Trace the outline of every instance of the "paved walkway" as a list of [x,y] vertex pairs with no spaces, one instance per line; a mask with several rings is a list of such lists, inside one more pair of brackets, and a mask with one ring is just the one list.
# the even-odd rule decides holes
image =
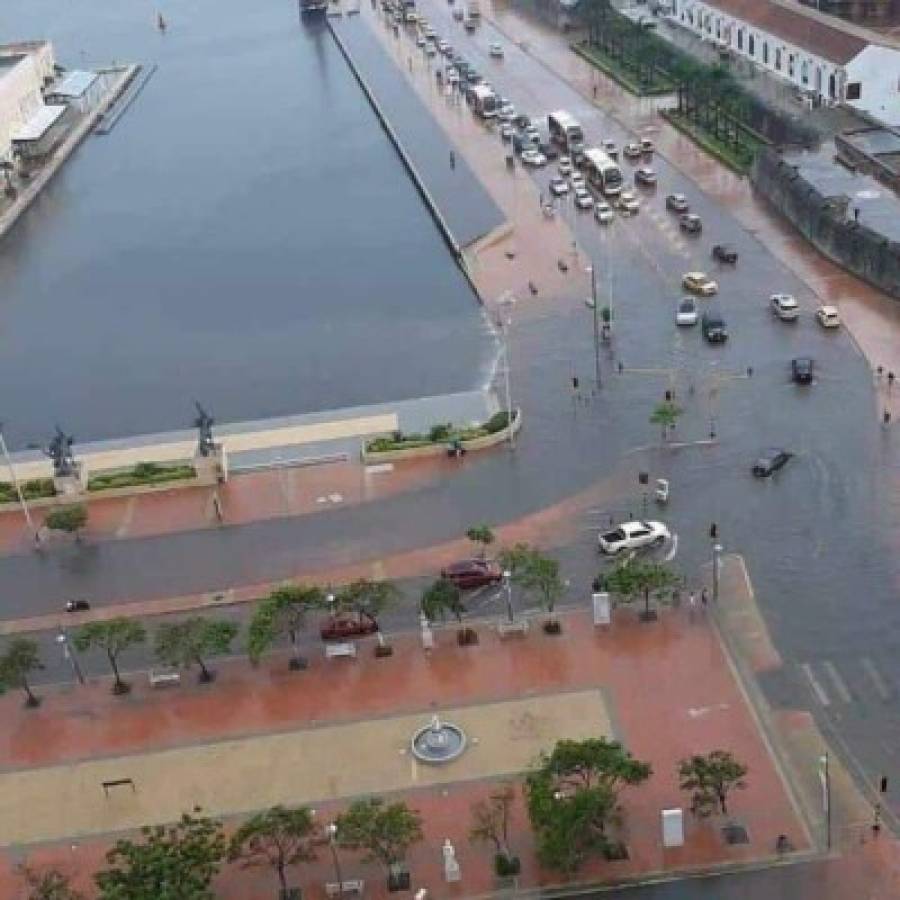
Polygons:
[[[777,834],[786,833],[800,850],[809,844],[727,663],[714,630],[700,616],[692,623],[684,609],[663,614],[655,625],[640,624],[631,610],[620,611],[609,629],[593,629],[583,612],[565,618],[563,637],[547,636],[537,627],[526,638],[503,642],[488,628],[481,628],[479,646],[458,648],[452,627],[439,635],[436,650],[424,654],[415,635],[397,639],[393,657],[376,660],[366,654],[355,661],[317,659],[304,673],[288,673],[282,657],[254,669],[242,661],[223,666],[215,683],[154,692],[139,686],[129,698],[114,698],[102,687],[49,693],[39,711],[24,710],[16,696],[0,699],[6,729],[0,739],[0,759],[7,773],[0,776],[0,826],[5,840],[97,831],[137,821],[130,816],[171,813],[198,800],[224,812],[276,801],[313,801],[323,820],[335,810],[334,798],[366,790],[408,790],[407,799],[426,816],[427,841],[410,855],[414,879],[438,896],[472,896],[490,888],[489,848],[468,846],[469,804],[491,789],[496,774],[523,769],[539,748],[561,736],[612,733],[655,769],[648,784],[623,794],[630,859],[616,864],[590,863],[579,877],[600,880],[770,857]],[[720,837],[717,821],[688,822],[686,846],[664,851],[659,842],[659,809],[685,803],[676,783],[675,762],[687,754],[721,747],[729,749],[749,765],[748,788],[734,796],[731,815],[749,830],[750,844],[728,847]],[[436,711],[467,725],[474,742],[464,758],[446,770],[425,776],[406,757],[406,733]],[[524,859],[523,884],[551,883],[552,875],[538,871],[521,804],[516,802],[513,843]],[[95,865],[102,842],[77,842],[37,852],[80,871]],[[439,845],[448,836],[456,845],[464,879],[459,889],[448,889],[439,879]],[[235,875],[222,884],[222,898],[257,897],[268,880]],[[377,897],[383,895],[378,873],[348,859],[347,868],[365,875]],[[135,793],[115,787],[108,799],[99,781],[134,777]],[[327,857],[302,882],[312,885],[328,877]],[[51,818],[53,797],[73,814]],[[199,770],[204,762],[220,783]],[[424,777],[440,784],[422,788]],[[23,820],[24,805],[36,813]]]

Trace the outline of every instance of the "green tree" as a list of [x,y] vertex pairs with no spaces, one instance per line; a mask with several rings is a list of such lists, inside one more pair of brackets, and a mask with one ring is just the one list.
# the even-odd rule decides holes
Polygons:
[[574,871],[589,853],[598,851],[611,858],[620,852],[620,844],[610,835],[610,827],[618,825],[618,796],[623,786],[643,783],[652,773],[651,765],[634,759],[618,742],[600,738],[581,741],[563,740],[558,742],[551,753],[542,755],[538,770],[530,774],[526,782],[526,795],[528,812],[538,840],[538,855],[543,865],[568,872]]
[[146,629],[140,621],[123,617],[88,623],[80,627],[74,637],[75,648],[80,652],[85,652],[93,648],[99,649],[106,653],[114,677],[113,694],[124,694],[130,692],[130,685],[121,678],[118,662],[121,653],[131,647],[144,643],[146,639]]
[[701,817],[709,816],[718,809],[722,815],[727,815],[727,801],[729,793],[735,789],[744,789],[746,785],[744,778],[748,770],[746,766],[735,759],[729,751],[716,750],[704,755],[697,755],[681,760],[678,771],[681,780],[680,789],[691,793],[691,812]]
[[549,617],[547,625],[555,624],[554,612],[556,604],[565,591],[565,584],[560,577],[558,561],[525,544],[517,544],[510,550],[501,551],[500,558],[502,566],[511,572],[512,580],[528,594],[534,594]]
[[487,548],[495,542],[495,535],[492,529],[486,524],[482,524],[468,528],[466,532],[466,536],[471,542],[480,547],[479,555],[481,559],[485,559],[487,554]]
[[147,827],[142,828],[143,841],[120,839],[106,855],[107,868],[95,874],[95,881],[99,890],[99,900],[215,900],[210,884],[220,868],[226,852],[226,843],[220,822],[203,816],[195,808],[194,815],[186,814],[174,825]]
[[270,649],[279,638],[286,635],[290,640],[293,651],[290,668],[296,670],[306,668],[307,663],[300,650],[300,638],[309,613],[324,608],[325,596],[318,586],[285,585],[276,589],[266,598],[260,602],[251,620],[248,633],[248,651],[251,661],[256,664],[265,652]]
[[279,805],[254,815],[239,827],[230,840],[228,855],[229,862],[239,861],[244,868],[269,866],[276,872],[282,892],[288,892],[287,869],[300,863],[316,860],[316,844],[321,838],[311,810],[306,807],[287,808]]
[[44,666],[40,660],[38,646],[35,641],[21,637],[11,639],[0,657],[0,693],[4,693],[8,690],[14,688],[22,689],[26,696],[26,706],[32,708],[37,707],[40,703],[40,698],[35,695],[30,684],[30,677],[33,672],[43,670]]
[[610,571],[601,573],[597,579],[601,589],[617,595],[626,603],[639,598],[644,600],[645,608],[640,617],[645,621],[651,621],[655,616],[655,612],[651,612],[650,605],[651,598],[662,601],[680,582],[679,576],[662,563],[646,562],[634,560],[620,562]]
[[668,438],[669,432],[675,428],[678,419],[684,411],[672,401],[664,401],[655,408],[650,417],[651,424],[655,424],[661,426],[661,436],[664,443]]
[[56,869],[39,870],[28,866],[23,865],[18,870],[28,889],[27,900],[84,900],[83,895],[71,887],[71,880],[67,875]]
[[365,851],[364,862],[379,862],[389,874],[404,861],[406,854],[412,845],[422,840],[421,818],[417,810],[410,809],[403,801],[387,804],[381,798],[370,798],[356,801],[336,819],[338,844],[347,849]]
[[455,617],[460,625],[466,610],[462,598],[462,594],[458,586],[448,579],[440,578],[435,581],[424,592],[421,599],[421,609],[427,620],[433,622],[439,620],[444,621],[448,615]]
[[80,539],[80,532],[88,522],[88,511],[86,505],[78,503],[59,507],[52,510],[46,515],[44,523],[47,528],[75,535],[76,540]]
[[493,846],[495,854],[495,868],[498,875],[503,876],[517,873],[519,869],[519,860],[512,855],[509,843],[509,824],[512,805],[515,799],[515,786],[510,782],[505,782],[497,787],[488,797],[477,802],[472,807],[472,824],[469,834],[470,841],[474,843],[478,842],[487,843]]
[[207,666],[205,660],[208,656],[228,654],[239,629],[236,623],[225,620],[216,620],[200,616],[196,616],[179,622],[168,622],[158,626],[155,637],[155,655],[164,665],[188,669],[197,664],[200,670],[199,680],[204,683],[213,680],[214,674]]
[[358,617],[361,622],[365,618],[373,621],[377,627],[379,615],[400,597],[400,591],[391,581],[375,581],[363,578],[355,581],[341,588],[335,595],[335,607],[337,611],[348,612]]

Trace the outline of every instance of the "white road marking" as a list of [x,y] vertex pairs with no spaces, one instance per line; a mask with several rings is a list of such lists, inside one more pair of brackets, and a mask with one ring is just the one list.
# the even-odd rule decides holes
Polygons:
[[667,562],[671,561],[677,553],[678,547],[678,537],[677,533],[672,535],[671,548],[668,554],[664,557],[664,561]]
[[862,658],[861,663],[862,667],[871,679],[880,698],[884,701],[889,701],[891,692],[884,679],[870,658]]
[[846,684],[834,665],[829,661],[825,661],[822,665],[832,682],[837,693],[843,702],[850,704],[853,701],[849,690]]
[[806,677],[812,691],[819,703],[824,707],[830,706],[830,699],[824,689],[816,678],[809,664],[803,663],[800,667]]

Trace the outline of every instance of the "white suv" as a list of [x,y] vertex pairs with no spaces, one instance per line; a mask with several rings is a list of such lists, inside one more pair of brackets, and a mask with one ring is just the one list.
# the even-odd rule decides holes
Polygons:
[[611,555],[630,550],[634,550],[653,545],[660,545],[671,537],[669,531],[663,523],[655,521],[633,521],[621,524],[614,529],[600,534],[598,538],[599,549],[604,553]]
[[799,312],[799,306],[796,300],[792,295],[786,294],[773,294],[770,298],[770,304],[774,315],[782,321],[794,321],[798,318]]

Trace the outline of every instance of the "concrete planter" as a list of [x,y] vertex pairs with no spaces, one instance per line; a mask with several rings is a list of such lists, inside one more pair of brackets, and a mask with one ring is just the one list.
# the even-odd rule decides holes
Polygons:
[[[364,444],[361,452],[361,456],[364,463],[382,463],[442,456],[447,454],[448,441],[443,441],[421,446],[405,449],[396,449],[381,451],[370,451],[366,449]],[[522,414],[521,409],[516,409],[511,425],[495,433],[460,442],[466,451],[478,451],[499,445],[508,440],[510,430],[515,436],[521,428]]]

